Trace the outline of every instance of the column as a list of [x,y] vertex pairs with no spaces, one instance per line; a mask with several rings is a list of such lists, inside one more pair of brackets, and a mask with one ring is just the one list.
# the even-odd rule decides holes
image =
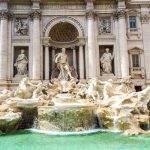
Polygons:
[[7,55],[8,53],[7,61],[8,59],[8,64],[6,65],[8,65],[7,80],[10,82],[12,80],[13,76],[13,72],[14,66],[12,65],[15,65],[11,62],[13,62],[13,58],[12,55],[13,57],[12,44],[12,25],[13,17],[12,15],[10,19],[9,17],[8,26],[8,50]]
[[1,12],[1,21],[0,32],[1,30],[0,37],[0,80],[6,81],[7,79],[8,61],[7,63],[8,59],[8,12]]
[[45,80],[49,80],[50,78],[50,76],[49,71],[50,73],[49,67],[50,63],[49,65],[49,46],[45,46]]
[[76,50],[77,49],[73,48],[73,65],[75,69],[77,69],[76,58]]
[[33,62],[32,75],[32,79],[35,80],[40,80],[41,78],[41,47],[40,32],[40,12],[38,11],[33,11],[32,15],[33,19]]
[[84,57],[83,46],[81,43],[79,46],[79,69],[80,75],[80,79],[84,79]]
[[52,72],[55,68],[55,48],[53,48],[52,51]]
[[120,36],[119,41],[120,50],[121,62],[121,69],[122,77],[126,77],[129,76],[129,59],[127,46],[127,42],[126,29],[125,15],[125,11],[123,10],[119,10],[118,12],[117,10],[119,25],[119,38]]
[[119,37],[120,39],[119,34],[118,19],[118,14],[117,16],[115,12],[113,16],[114,22],[114,33],[116,36],[116,44],[114,45],[116,45],[114,49],[115,51],[115,72],[117,77],[120,78],[121,78],[122,74],[121,76],[121,60],[120,56],[121,58],[119,47]]
[[96,60],[95,56],[96,58],[95,54],[96,52],[95,39],[95,35],[94,30],[95,32],[94,27],[94,13],[95,12],[91,11],[87,13],[87,17],[88,31],[88,40],[87,44],[88,50],[88,64],[89,72],[88,74],[89,78],[93,78],[96,77]]

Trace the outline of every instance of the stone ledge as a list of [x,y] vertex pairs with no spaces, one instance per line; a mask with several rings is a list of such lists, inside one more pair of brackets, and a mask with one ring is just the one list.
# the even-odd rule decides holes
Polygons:
[[115,40],[116,38],[116,36],[111,34],[108,35],[99,35],[98,34],[97,39],[100,39],[111,40]]

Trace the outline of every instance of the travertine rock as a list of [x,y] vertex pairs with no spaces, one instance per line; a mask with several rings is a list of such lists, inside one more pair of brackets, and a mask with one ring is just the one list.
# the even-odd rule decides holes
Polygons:
[[[125,130],[132,131],[138,131],[142,130],[141,127],[143,125],[147,126],[149,123],[149,111],[147,105],[150,99],[150,87],[147,87],[146,89],[140,92],[136,92],[124,94],[116,96],[109,97],[106,101],[106,99],[100,102],[100,106],[97,111],[98,117],[100,117],[103,122],[104,127],[109,128],[116,128],[120,130],[127,131]],[[140,132],[135,132],[138,133],[142,133]]]
[[0,131],[4,132],[8,132],[17,130],[18,127],[21,119],[21,113],[19,112],[15,113],[11,112],[0,112]]
[[82,128],[82,129],[86,130],[93,129],[97,126],[96,117],[94,110],[97,108],[93,106],[75,106],[71,105],[72,106],[49,107],[40,107],[38,110],[39,125],[40,129],[48,130],[53,131],[76,131]]

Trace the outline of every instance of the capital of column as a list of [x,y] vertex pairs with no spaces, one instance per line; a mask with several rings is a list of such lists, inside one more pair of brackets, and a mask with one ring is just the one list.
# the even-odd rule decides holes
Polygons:
[[30,13],[30,17],[32,20],[36,19],[40,19],[41,17],[41,11],[39,10],[32,10],[31,15]]
[[116,12],[113,12],[113,18],[114,20],[118,20],[118,12],[114,11]]
[[11,13],[6,10],[1,10],[0,13],[0,19],[5,20],[10,19],[8,18],[12,18],[13,14],[12,16],[12,13]]
[[50,43],[45,43],[44,46],[46,47],[50,47]]
[[50,38],[48,37],[43,37],[42,40],[44,46],[46,47],[50,47]]
[[87,40],[83,37],[78,37],[79,43],[78,41],[78,46],[84,46],[85,44],[85,40]]
[[85,44],[86,43],[80,42],[78,44],[79,48],[81,46],[82,48]]
[[95,11],[96,10],[87,10],[86,13],[87,18],[90,19],[94,19],[97,15]]
[[116,19],[124,18],[126,14],[126,11],[123,9],[122,9],[115,11],[113,14],[114,21]]

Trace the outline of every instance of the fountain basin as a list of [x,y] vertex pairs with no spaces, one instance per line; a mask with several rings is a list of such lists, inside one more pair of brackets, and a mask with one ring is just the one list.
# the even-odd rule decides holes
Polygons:
[[39,129],[49,131],[70,131],[68,132],[77,131],[82,131],[91,129],[95,129],[98,125],[96,116],[95,111],[97,108],[96,106],[92,105],[65,105],[61,106],[53,106],[43,107],[43,106],[38,108],[38,119]]

